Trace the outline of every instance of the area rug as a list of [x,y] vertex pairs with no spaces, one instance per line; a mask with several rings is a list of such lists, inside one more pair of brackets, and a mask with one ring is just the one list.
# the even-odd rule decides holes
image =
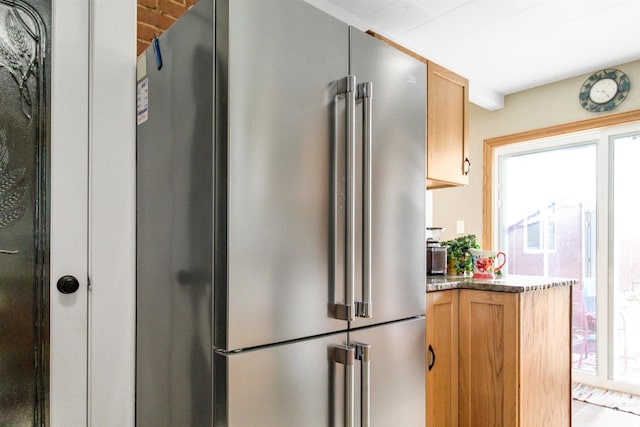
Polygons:
[[574,399],[631,413],[640,415],[640,396],[604,389],[593,387],[578,383],[573,383],[573,397]]

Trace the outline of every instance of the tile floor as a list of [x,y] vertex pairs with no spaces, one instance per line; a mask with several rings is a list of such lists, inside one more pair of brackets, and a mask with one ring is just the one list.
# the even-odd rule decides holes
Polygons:
[[640,416],[626,412],[586,403],[581,401],[573,400],[573,427],[636,427],[640,427]]

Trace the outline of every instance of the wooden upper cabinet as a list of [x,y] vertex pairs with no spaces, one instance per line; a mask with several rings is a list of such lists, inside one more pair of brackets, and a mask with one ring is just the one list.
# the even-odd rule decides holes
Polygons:
[[431,61],[427,61],[427,141],[426,160],[427,168],[426,185],[428,189],[435,189],[468,184],[468,175],[471,165],[469,157],[468,139],[468,80]]
[[435,189],[464,185],[468,185],[468,175],[471,165],[471,161],[469,157],[469,134],[468,125],[469,121],[468,80],[384,37],[372,31],[367,31],[367,33],[391,45],[409,55],[425,63],[427,70],[427,87],[425,96],[427,100],[426,125],[426,189]]

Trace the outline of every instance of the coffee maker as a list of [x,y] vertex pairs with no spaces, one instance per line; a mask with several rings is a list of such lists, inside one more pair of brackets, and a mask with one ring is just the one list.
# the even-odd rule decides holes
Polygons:
[[426,242],[426,267],[427,275],[445,275],[447,270],[447,248],[440,245],[440,238],[445,228],[439,227],[427,227],[426,232],[427,241]]

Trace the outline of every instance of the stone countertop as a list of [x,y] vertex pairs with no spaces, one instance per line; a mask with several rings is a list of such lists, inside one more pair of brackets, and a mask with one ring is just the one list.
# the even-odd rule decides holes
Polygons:
[[578,283],[577,279],[547,277],[537,276],[507,275],[509,276],[498,276],[494,279],[482,279],[465,276],[427,276],[426,285],[426,292],[430,292],[454,289],[467,289],[491,291],[516,293],[529,292],[556,287],[571,286]]

